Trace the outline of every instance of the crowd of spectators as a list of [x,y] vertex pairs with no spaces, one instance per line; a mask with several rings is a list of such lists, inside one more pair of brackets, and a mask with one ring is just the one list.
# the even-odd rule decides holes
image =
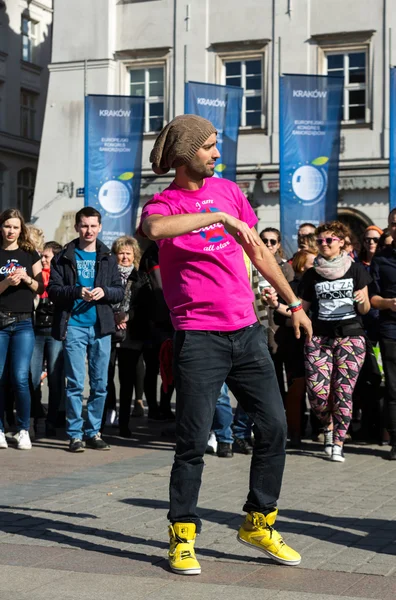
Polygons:
[[[42,231],[25,223],[20,212],[10,208],[0,215],[1,244],[0,253],[0,448],[7,449],[9,441],[25,451],[31,448],[35,424],[45,418],[45,436],[54,438],[66,427],[71,452],[82,452],[86,447],[105,451],[111,447],[101,437],[111,426],[121,438],[131,438],[131,419],[171,422],[176,418],[171,407],[173,391],[171,345],[174,330],[164,298],[156,242],[146,243],[143,251],[137,239],[126,235],[115,240],[110,251],[98,238],[101,228],[100,213],[88,206],[76,215],[77,239],[62,248],[56,241],[45,241]],[[322,441],[325,454],[334,462],[344,462],[344,443],[353,440],[391,444],[390,459],[396,459],[396,210],[391,211],[385,231],[374,225],[367,227],[361,240],[356,240],[347,226],[338,221],[318,225],[303,223],[298,230],[298,252],[287,260],[279,230],[268,226],[259,235],[270,251],[313,322],[313,340],[295,339],[288,307],[263,277],[245,260],[255,300],[257,318],[267,330],[269,347],[286,411],[289,446],[298,449],[309,430],[313,440]],[[225,383],[220,391],[207,451],[228,459],[236,451],[251,455],[254,442],[251,419],[238,405],[234,415]],[[83,419],[83,395],[87,362],[90,386],[86,415]],[[48,406],[42,404],[42,386],[48,383]],[[157,395],[159,374],[162,381]]]

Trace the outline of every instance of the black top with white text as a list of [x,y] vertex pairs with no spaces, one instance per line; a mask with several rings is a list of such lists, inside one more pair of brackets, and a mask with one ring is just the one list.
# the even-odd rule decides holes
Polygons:
[[313,268],[309,269],[304,275],[300,283],[299,294],[302,299],[311,303],[310,309],[314,335],[333,337],[342,337],[352,335],[363,335],[364,332],[360,316],[357,311],[357,307],[354,301],[354,293],[368,285],[371,281],[371,277],[360,263],[353,262],[348,270],[342,277],[332,280],[323,277]]
[[[10,274],[18,268],[23,268],[32,279],[33,277],[33,265],[40,261],[40,256],[36,251],[30,252],[23,250],[19,248],[15,250],[5,250],[0,247],[0,281],[2,281]],[[34,292],[27,286],[25,282],[21,282],[18,286],[9,286],[0,296],[0,310],[5,312],[28,313],[33,311],[33,306]]]

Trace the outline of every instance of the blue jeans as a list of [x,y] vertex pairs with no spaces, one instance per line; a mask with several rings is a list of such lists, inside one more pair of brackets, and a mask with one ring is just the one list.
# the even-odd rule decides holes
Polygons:
[[11,383],[16,399],[16,420],[17,430],[29,430],[31,398],[29,387],[29,371],[31,358],[34,346],[35,338],[31,319],[27,319],[13,324],[1,330],[0,331],[0,430],[4,432],[4,418],[5,398],[7,386],[7,382],[10,376]]
[[257,323],[233,333],[204,331],[176,331],[174,338],[174,377],[176,392],[176,449],[170,484],[170,506],[168,517],[171,522],[195,523],[199,534],[202,525],[197,512],[197,505],[204,463],[203,457],[206,449],[220,388],[225,381],[242,407],[252,420],[255,439],[250,472],[250,489],[243,511],[255,511],[267,514],[275,509],[280,492],[285,461],[286,419],[273,362],[269,354],[266,335],[263,327]]
[[[67,421],[66,432],[70,439],[76,438],[82,439],[84,432],[88,439],[99,433],[107,392],[108,367],[111,348],[111,335],[100,336],[93,326],[89,327],[69,326],[66,339],[63,343],[65,372],[67,380],[66,391],[66,415]],[[88,356],[88,371],[90,386],[90,393],[87,405],[87,420],[85,424],[82,417],[83,395],[85,376],[85,360]]]
[[238,403],[235,413],[234,420],[232,429],[235,439],[251,439],[253,422],[250,418]]
[[43,368],[43,363],[45,358],[47,365],[47,377],[49,393],[48,398],[48,407],[47,422],[55,427],[59,407],[65,392],[65,382],[63,352],[62,342],[52,338],[50,329],[38,328],[35,331],[36,336],[34,348],[30,367],[36,406],[41,402],[41,376]]
[[222,387],[216,403],[215,411],[212,428],[216,436],[217,441],[230,444],[233,444],[233,438],[231,426],[233,419],[233,414],[229,395],[228,394],[228,386],[224,383]]

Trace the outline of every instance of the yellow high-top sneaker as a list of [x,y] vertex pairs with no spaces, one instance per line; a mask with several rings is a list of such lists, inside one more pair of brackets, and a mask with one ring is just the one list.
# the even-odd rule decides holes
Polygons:
[[237,537],[238,541],[242,543],[256,548],[263,552],[278,563],[285,565],[298,565],[301,561],[301,556],[284,542],[282,537],[273,527],[278,511],[277,509],[265,516],[261,513],[255,512],[248,513],[245,521],[240,528]]
[[169,526],[170,548],[168,554],[170,567],[173,572],[185,575],[196,575],[201,573],[201,567],[195,555],[194,547],[196,535],[196,525],[193,523],[175,523]]

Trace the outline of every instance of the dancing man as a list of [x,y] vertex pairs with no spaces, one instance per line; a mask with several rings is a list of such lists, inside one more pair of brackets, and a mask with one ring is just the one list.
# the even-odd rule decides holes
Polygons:
[[220,156],[216,146],[216,129],[209,121],[194,115],[178,116],[164,128],[156,140],[150,159],[155,174],[164,174],[172,168],[177,169],[173,184],[144,205],[141,221],[141,232],[158,243],[164,294],[176,332],[174,338],[174,374],[177,396],[176,449],[170,484],[169,535],[170,539],[169,564],[173,572],[188,575],[200,574],[201,568],[194,551],[195,538],[201,528],[197,505],[204,462],[203,458],[220,389],[224,380],[253,421],[255,439],[250,472],[250,490],[243,509],[248,514],[238,533],[238,541],[260,550],[281,564],[296,565],[301,561],[300,554],[285,544],[279,533],[273,529],[284,469],[286,429],[284,409],[273,364],[268,351],[265,329],[258,323],[253,306],[253,297],[243,258],[242,247],[255,266],[289,305],[296,337],[300,337],[300,326],[311,336],[311,324],[283,275],[275,259],[260,239],[254,227],[257,219],[246,198],[235,183],[214,177],[215,162]]

